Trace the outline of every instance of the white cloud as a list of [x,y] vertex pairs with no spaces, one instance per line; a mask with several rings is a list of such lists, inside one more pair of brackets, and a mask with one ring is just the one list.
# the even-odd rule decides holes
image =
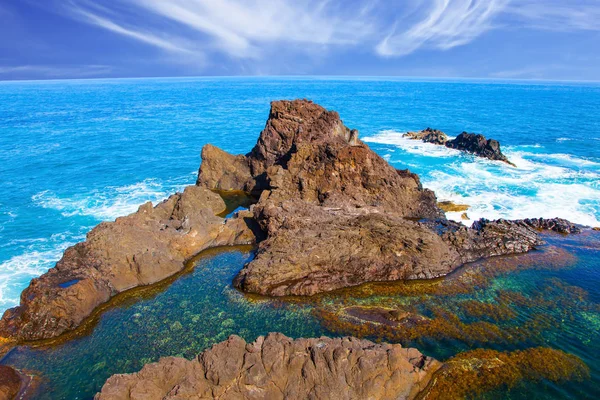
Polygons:
[[577,30],[600,30],[600,0],[579,0],[567,3],[561,0],[406,0],[395,4],[382,0],[356,0],[350,4],[347,0],[115,0],[102,6],[89,0],[69,0],[66,7],[69,16],[85,23],[97,26],[136,41],[144,43],[176,56],[172,58],[184,63],[196,63],[208,52],[216,52],[241,60],[268,60],[278,49],[291,50],[300,54],[323,56],[332,48],[357,47],[374,50],[375,54],[386,57],[402,57],[422,49],[447,50],[470,43],[490,30],[511,27],[570,31]]
[[4,75],[9,74],[13,76],[17,75],[21,75],[25,77],[30,75],[37,76],[42,76],[46,78],[55,78],[68,77],[83,78],[93,76],[97,76],[108,75],[113,71],[113,67],[105,65],[69,65],[65,66],[29,65],[4,66],[0,65],[0,75]]
[[600,31],[600,0],[581,0],[577,1],[553,0],[522,0],[513,4],[506,10],[517,17],[520,23],[529,28],[563,32],[568,31],[578,31],[583,30]]
[[[154,34],[137,29],[126,27],[106,17],[99,15],[94,9],[93,11],[87,2],[82,2],[80,4],[71,1],[69,11],[75,18],[96,26],[103,28],[116,33],[151,45],[167,51],[186,53],[192,53],[192,50],[181,44],[182,40],[172,37],[162,38]],[[103,7],[95,7],[99,10],[109,11]]]
[[458,46],[467,44],[476,38],[494,27],[492,21],[498,14],[502,12],[508,3],[508,0],[434,0],[428,9],[425,17],[418,22],[404,30],[399,26],[395,26],[391,31],[376,47],[377,53],[383,56],[401,56],[409,54],[423,47],[446,50]]

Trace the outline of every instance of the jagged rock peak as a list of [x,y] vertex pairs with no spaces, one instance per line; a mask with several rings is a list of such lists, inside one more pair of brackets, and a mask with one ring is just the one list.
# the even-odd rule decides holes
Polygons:
[[290,100],[273,101],[266,125],[260,135],[256,145],[248,155],[252,170],[255,175],[272,165],[277,163],[292,150],[293,146],[306,142],[327,142],[332,141],[345,142],[351,145],[358,145],[358,131],[349,129],[345,126],[336,111],[329,111],[309,100]]

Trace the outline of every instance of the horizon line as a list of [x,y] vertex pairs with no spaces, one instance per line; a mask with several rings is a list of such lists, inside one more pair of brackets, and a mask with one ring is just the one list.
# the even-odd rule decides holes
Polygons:
[[532,78],[511,78],[489,77],[455,77],[449,76],[443,77],[425,76],[403,75],[197,75],[163,76],[153,76],[95,77],[77,77],[22,79],[0,79],[0,84],[11,83],[23,83],[75,81],[97,81],[120,80],[147,80],[170,79],[209,79],[213,78],[242,79],[259,79],[278,78],[282,79],[286,78],[305,79],[315,78],[322,79],[370,79],[375,80],[379,79],[402,80],[433,80],[442,81],[455,80],[476,81],[499,82],[550,83],[600,83],[600,80],[554,79]]

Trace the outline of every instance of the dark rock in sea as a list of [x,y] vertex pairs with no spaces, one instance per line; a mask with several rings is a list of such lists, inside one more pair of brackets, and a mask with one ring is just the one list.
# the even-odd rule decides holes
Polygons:
[[253,228],[258,229],[248,211],[239,213],[238,217],[225,220],[215,215],[225,210],[225,204],[219,195],[201,187],[191,185],[182,193],[177,193],[155,207],[150,203],[143,204],[137,212],[112,222],[102,223],[88,233],[86,241],[68,248],[56,266],[40,277],[32,280],[28,288],[22,293],[20,306],[6,311],[0,323],[0,336],[14,340],[23,341],[52,338],[75,328],[99,306],[117,294],[132,288],[156,283],[182,270],[186,261],[204,249],[217,246],[255,243]]
[[446,147],[468,152],[476,155],[480,157],[487,158],[493,160],[502,161],[514,166],[501,151],[499,141],[492,139],[487,139],[481,134],[463,132],[452,140],[445,143]]
[[523,224],[533,228],[539,231],[543,231],[545,230],[552,231],[563,234],[574,234],[581,233],[581,227],[567,220],[560,218],[544,219],[546,218],[528,218],[526,219],[513,221],[513,223]]
[[17,371],[12,368],[8,366],[0,365],[0,400],[12,400],[16,398],[20,391],[23,383],[21,375]]
[[454,139],[449,141],[446,134],[439,130],[435,129],[427,128],[418,132],[407,132],[402,136],[408,138],[438,145],[443,145],[447,147],[463,151],[485,158],[493,160],[502,161],[514,166],[501,151],[499,141],[492,139],[486,139],[483,135],[463,132]]
[[210,398],[233,399],[413,399],[426,387],[434,374],[443,364],[411,348],[404,348],[397,344],[376,344],[370,341],[351,338],[333,338],[291,339],[281,334],[270,334],[249,344],[237,336],[232,336],[226,341],[213,346],[191,361],[181,358],[163,358],[159,362],[146,365],[139,373],[111,376],[96,396],[95,400],[134,400]]
[[420,140],[424,142],[429,143],[440,145],[445,145],[448,140],[447,135],[443,132],[439,130],[430,128],[429,127],[419,132],[408,132],[402,136],[407,137],[411,139]]

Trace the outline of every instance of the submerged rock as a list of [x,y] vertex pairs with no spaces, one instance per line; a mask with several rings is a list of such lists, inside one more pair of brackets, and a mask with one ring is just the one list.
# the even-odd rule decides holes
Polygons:
[[137,212],[112,222],[102,223],[88,233],[86,241],[68,248],[56,266],[40,277],[32,280],[28,288],[22,293],[20,306],[6,311],[0,323],[0,336],[21,341],[52,338],[75,328],[99,306],[117,294],[132,288],[156,283],[182,270],[186,261],[204,249],[217,246],[254,243],[253,221],[245,212],[235,218],[225,220],[215,215],[225,210],[225,204],[219,195],[199,186],[189,186],[184,192],[173,195],[155,207],[150,203],[143,204]]
[[233,336],[203,352],[195,359],[190,361],[180,358],[163,358],[157,363],[146,365],[140,372],[127,375],[115,375],[106,382],[95,400],[135,400],[207,398],[242,399],[412,399],[428,385],[434,372],[441,368],[441,363],[422,354],[417,350],[394,344],[379,344],[354,338],[334,338],[291,339],[281,334],[273,333],[247,344],[241,337]]

